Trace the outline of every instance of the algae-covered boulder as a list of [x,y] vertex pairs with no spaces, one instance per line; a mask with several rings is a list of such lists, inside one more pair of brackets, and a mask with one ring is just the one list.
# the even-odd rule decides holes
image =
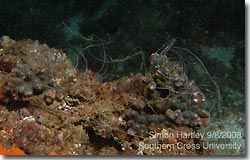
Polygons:
[[[206,127],[210,120],[210,114],[206,110],[206,97],[193,82],[185,74],[181,65],[177,62],[171,61],[166,55],[155,53],[151,55],[151,72],[144,74],[140,73],[109,82],[101,82],[98,74],[88,70],[78,72],[67,58],[66,54],[58,50],[49,47],[36,41],[28,40],[15,41],[4,35],[0,41],[0,110],[1,114],[0,121],[0,145],[7,149],[16,147],[23,150],[25,154],[40,155],[54,154],[79,155],[104,155],[121,154],[128,155],[143,154],[166,155],[183,154],[188,155],[201,153],[200,137],[177,137],[180,132],[188,135],[196,134],[197,129]],[[153,133],[173,136],[152,138]],[[163,148],[161,144],[171,144],[169,149]]]

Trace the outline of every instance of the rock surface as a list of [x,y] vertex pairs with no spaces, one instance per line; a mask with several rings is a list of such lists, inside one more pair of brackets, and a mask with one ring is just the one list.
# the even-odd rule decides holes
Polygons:
[[[84,72],[76,70],[67,58],[66,54],[42,44],[37,41],[27,40],[15,41],[4,35],[0,41],[0,110],[1,114],[0,121],[0,145],[7,149],[15,147],[23,150],[25,154],[38,155],[58,154],[63,155],[134,155],[138,154],[149,155],[190,155],[202,153],[202,147],[192,147],[199,145],[199,139],[178,137],[177,133],[194,133],[199,129],[207,126],[210,120],[210,114],[205,110],[206,104],[205,96],[193,82],[188,79],[179,63],[170,61],[165,55],[153,53],[151,57],[151,72],[144,74],[139,73],[130,77],[124,77],[115,81],[102,83],[99,79],[98,74],[88,70]],[[172,137],[149,138],[151,131],[159,133],[172,133]],[[174,148],[166,149],[159,147],[145,147],[145,144],[174,144]],[[191,147],[177,148],[177,144],[185,144]]]

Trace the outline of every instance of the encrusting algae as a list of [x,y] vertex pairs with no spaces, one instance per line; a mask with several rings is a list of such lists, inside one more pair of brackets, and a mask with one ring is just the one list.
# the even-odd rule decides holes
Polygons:
[[[0,155],[14,155],[15,156],[26,155],[24,151],[18,148],[14,147],[9,149],[5,149],[4,147],[0,146]],[[48,154],[49,155],[54,156],[59,155],[55,152],[53,151]]]
[[[1,51],[0,60],[0,144],[12,149],[1,148],[1,154],[7,155],[11,153],[33,155],[136,155],[190,155],[203,154],[203,147],[198,147],[201,140],[197,138],[176,137],[179,132],[194,133],[200,128],[206,127],[210,120],[210,114],[205,110],[207,103],[204,95],[199,89],[184,73],[179,63],[170,61],[166,55],[154,53],[151,59],[151,72],[144,74],[139,73],[130,77],[126,77],[110,82],[101,82],[98,74],[88,70],[84,72],[76,70],[67,58],[65,53],[61,52],[37,41],[27,40],[15,41],[5,36],[0,39],[0,47]],[[157,133],[171,133],[172,137],[166,137],[154,138],[150,137],[151,130]],[[172,144],[170,148],[162,148],[163,144]]]
[[25,155],[24,151],[18,148],[14,147],[15,148],[6,149],[1,146],[0,147],[0,155]]

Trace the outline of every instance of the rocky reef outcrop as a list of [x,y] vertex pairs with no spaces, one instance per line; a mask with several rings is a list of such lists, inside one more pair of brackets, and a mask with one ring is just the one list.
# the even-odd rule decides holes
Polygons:
[[[0,145],[5,148],[20,148],[25,154],[38,155],[46,155],[53,153],[64,155],[137,155],[186,155],[201,154],[200,137],[187,137],[177,136],[181,134],[192,135],[199,129],[207,126],[210,120],[210,114],[206,110],[207,105],[205,96],[199,89],[192,80],[188,79],[179,61],[171,61],[165,54],[153,53],[150,58],[151,62],[151,71],[145,74],[140,73],[109,82],[101,82],[98,74],[88,70],[78,72],[67,58],[66,54],[58,50],[49,47],[36,41],[28,40],[15,41],[4,35],[0,41],[0,138]],[[172,135],[170,136],[152,137],[153,132],[159,135]],[[169,144],[169,148],[162,148],[163,144]]]

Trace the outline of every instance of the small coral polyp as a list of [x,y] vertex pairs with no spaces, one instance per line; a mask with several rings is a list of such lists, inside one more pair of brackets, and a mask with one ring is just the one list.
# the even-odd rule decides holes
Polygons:
[[115,81],[104,83],[100,81],[98,74],[88,70],[84,72],[76,70],[67,58],[66,54],[42,44],[37,41],[27,40],[15,41],[4,35],[0,40],[0,110],[1,114],[0,121],[0,145],[9,148],[17,147],[23,150],[25,154],[38,155],[47,155],[51,153],[62,155],[94,155],[99,154],[103,155],[118,154],[128,155],[143,154],[165,155],[184,154],[188,155],[199,154],[201,149],[181,150],[169,150],[149,148],[144,150],[140,148],[140,144],[153,143],[171,143],[175,144],[184,143],[195,147],[195,141],[191,138],[174,138],[149,140],[149,132],[154,131],[159,133],[168,132],[174,134],[178,132],[194,132],[198,129],[207,126],[210,120],[210,114],[205,110],[206,102],[205,96],[193,82],[188,79],[179,63],[172,61],[165,55],[154,53],[151,57],[151,72],[144,74],[139,73],[129,77],[124,77]]

